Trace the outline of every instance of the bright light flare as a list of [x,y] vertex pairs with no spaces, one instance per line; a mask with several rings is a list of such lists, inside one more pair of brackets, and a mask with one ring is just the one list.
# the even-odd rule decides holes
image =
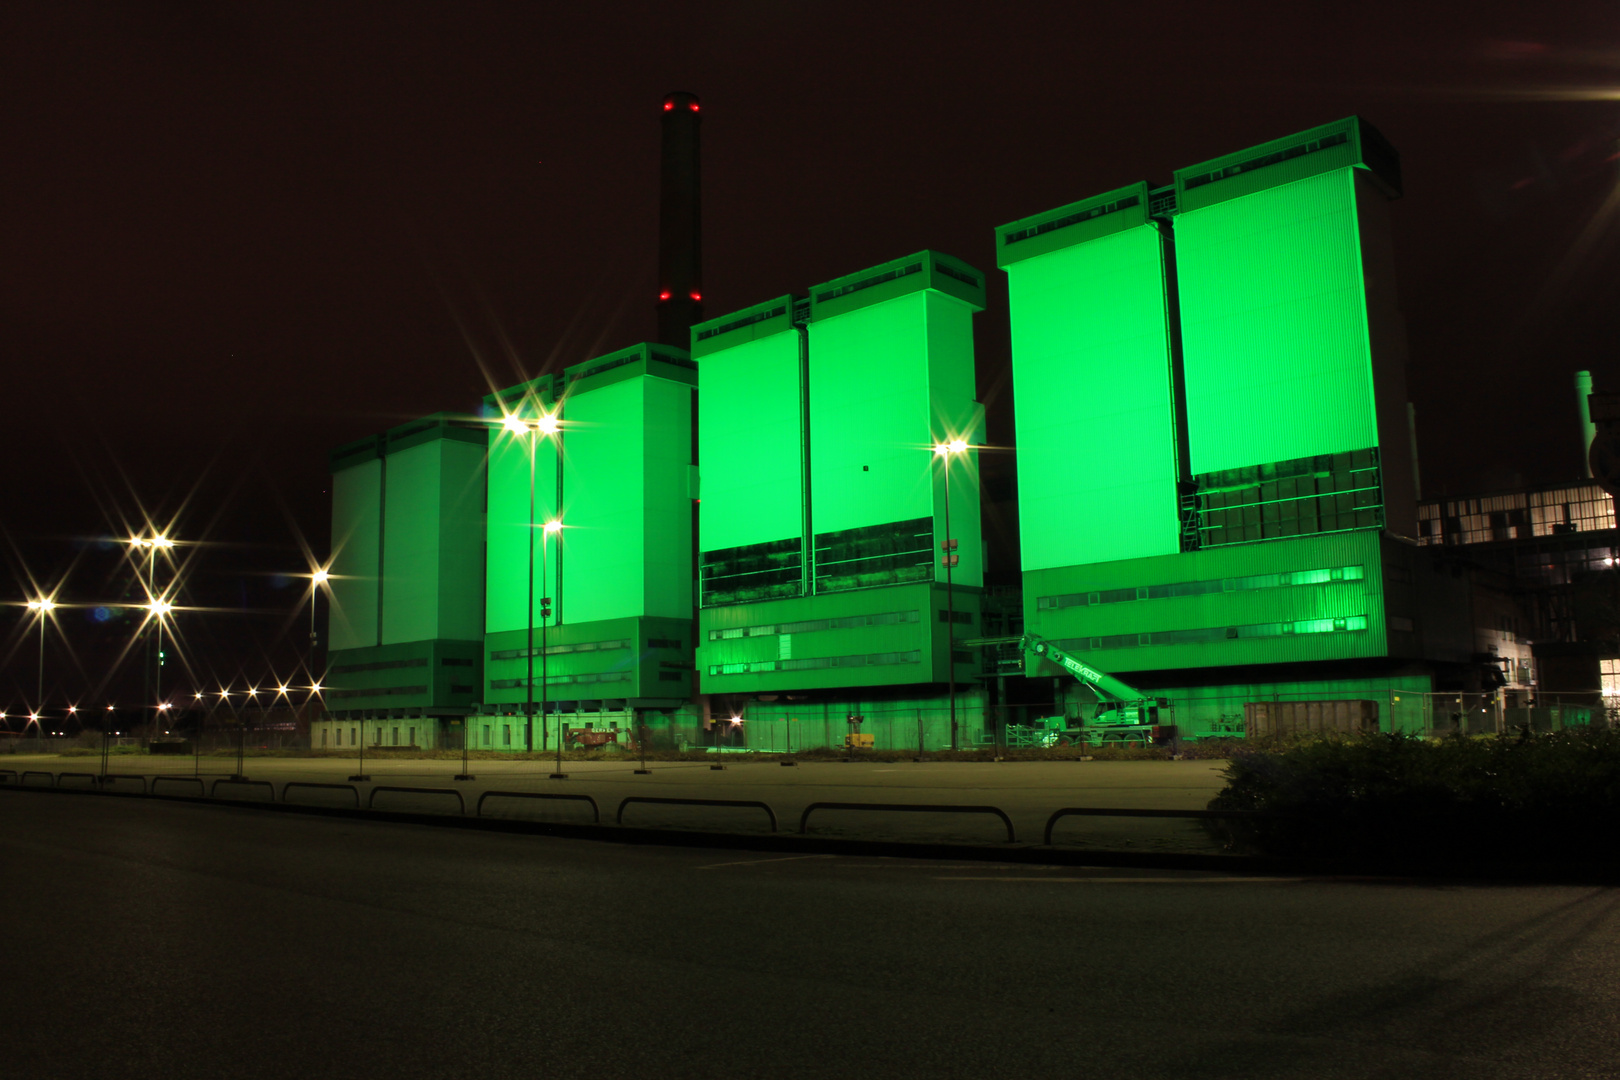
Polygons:
[[57,605],[51,600],[47,598],[36,598],[28,601],[27,606],[29,610],[37,612],[49,612],[54,610]]
[[311,574],[312,581],[317,585],[326,583],[331,577],[330,572],[326,569],[322,568],[315,571]]
[[555,534],[561,531],[563,527],[561,521],[552,520],[544,523],[543,531],[548,534]]

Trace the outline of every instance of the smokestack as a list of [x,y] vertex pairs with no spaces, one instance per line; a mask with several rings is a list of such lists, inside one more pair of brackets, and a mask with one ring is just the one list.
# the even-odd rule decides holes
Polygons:
[[1577,394],[1582,436],[1582,462],[1583,476],[1589,480],[1593,476],[1590,460],[1590,449],[1596,433],[1596,428],[1590,413],[1589,396],[1592,392],[1593,384],[1590,371],[1578,371],[1575,376],[1575,385]]
[[658,342],[689,350],[691,326],[702,320],[701,235],[699,138],[700,118],[698,97],[690,92],[678,91],[666,95],[662,105],[662,129],[658,323]]

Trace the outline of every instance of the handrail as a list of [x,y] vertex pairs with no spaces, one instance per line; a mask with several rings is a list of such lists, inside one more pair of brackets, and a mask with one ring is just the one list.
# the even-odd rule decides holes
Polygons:
[[596,800],[590,795],[578,793],[545,793],[491,790],[481,793],[475,807],[475,816],[481,817],[483,804],[486,799],[492,797],[502,797],[583,801],[589,803],[593,813],[593,822],[600,824],[600,812]]
[[444,794],[453,795],[457,798],[460,805],[460,812],[465,816],[465,801],[459,790],[455,789],[402,786],[388,786],[384,785],[371,787],[365,809],[370,810],[374,809],[375,795],[380,792],[418,793],[429,794]]
[[199,786],[198,798],[202,797],[206,792],[204,783],[199,777],[165,776],[153,776],[150,786],[149,793],[153,795],[157,794],[156,790],[159,783],[165,781],[184,783],[195,783]]
[[1259,811],[1191,809],[1185,810],[1069,807],[1057,810],[1048,819],[1044,827],[1043,842],[1050,846],[1052,832],[1055,824],[1059,819],[1068,816],[1101,816],[1158,818],[1223,819],[1250,819],[1266,816]]
[[723,806],[748,807],[763,809],[769,817],[772,832],[778,832],[778,819],[771,807],[764,802],[749,800],[703,799],[644,796],[630,796],[621,801],[616,813],[616,824],[622,825],[623,814],[626,806],[633,803],[676,805]]
[[85,772],[64,772],[57,774],[56,786],[60,787],[63,779],[71,777],[74,778],[84,778],[92,781],[92,786],[94,786],[98,778],[97,774]]
[[14,783],[21,784],[17,770],[9,769],[0,769],[0,778],[8,775],[12,778],[9,782],[1,778],[0,783]]
[[143,795],[147,793],[147,778],[143,775],[115,774],[108,773],[100,775],[98,783],[104,790],[108,784],[123,780],[136,780],[141,783]]
[[26,770],[21,773],[19,781],[19,785],[26,785],[28,777],[33,776],[43,776],[50,780],[49,786],[55,786],[55,775],[47,771],[35,770]]
[[270,790],[270,801],[275,803],[276,797],[274,785],[272,781],[257,781],[246,779],[238,779],[230,777],[222,777],[214,780],[209,790],[209,798],[216,798],[218,787],[221,783],[245,786],[267,786]]
[[353,784],[291,781],[284,784],[281,799],[283,803],[287,802],[287,791],[294,787],[305,788],[341,789],[350,791],[355,796],[355,808],[358,809],[360,805],[360,798],[358,790]]
[[842,802],[816,802],[806,807],[801,816],[799,831],[803,835],[807,830],[807,822],[812,812],[819,809],[921,812],[970,813],[993,814],[1001,819],[1007,831],[1007,843],[1015,842],[1014,827],[1008,815],[997,807],[985,805],[933,804],[854,803]]

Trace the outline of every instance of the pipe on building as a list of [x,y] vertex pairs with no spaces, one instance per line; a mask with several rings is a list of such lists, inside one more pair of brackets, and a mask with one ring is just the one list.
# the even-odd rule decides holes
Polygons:
[[1575,383],[1581,427],[1582,441],[1581,464],[1584,478],[1591,479],[1593,475],[1590,463],[1590,450],[1596,434],[1596,428],[1591,418],[1588,398],[1593,389],[1592,377],[1589,371],[1578,371],[1575,375]]

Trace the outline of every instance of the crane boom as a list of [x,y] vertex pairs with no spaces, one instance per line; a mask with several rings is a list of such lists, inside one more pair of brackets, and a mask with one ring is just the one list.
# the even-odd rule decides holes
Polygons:
[[1026,652],[1056,664],[1093,689],[1101,698],[1118,703],[1138,702],[1147,699],[1146,695],[1115,677],[1092,667],[1037,635],[1025,633],[1020,642],[1021,648]]

